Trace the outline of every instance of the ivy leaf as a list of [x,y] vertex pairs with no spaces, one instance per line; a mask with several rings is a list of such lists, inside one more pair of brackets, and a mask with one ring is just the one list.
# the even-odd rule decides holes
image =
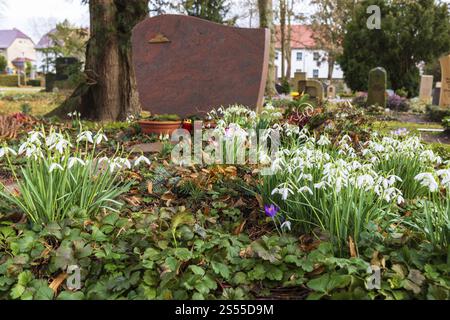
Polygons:
[[84,300],[84,293],[82,292],[77,292],[63,291],[58,295],[57,300],[75,300],[79,301],[80,300]]
[[263,265],[259,264],[257,265],[256,265],[254,269],[248,273],[250,279],[253,280],[262,280],[266,278],[266,271]]
[[213,261],[211,264],[211,265],[213,269],[216,274],[220,274],[224,279],[228,280],[230,275],[230,271],[229,268],[225,264],[218,262]]
[[63,270],[66,270],[69,265],[75,265],[74,251],[70,245],[70,243],[65,243],[58,248],[56,252],[54,263],[56,268]]
[[178,248],[174,250],[174,253],[177,258],[182,261],[187,261],[191,259],[192,258],[192,254],[191,251],[186,248]]
[[104,242],[108,240],[108,237],[96,226],[92,226],[92,235],[91,237],[93,241],[102,242]]
[[239,272],[234,275],[233,280],[234,284],[239,285],[248,283],[247,282],[247,275],[243,272]]
[[173,257],[167,257],[165,260],[165,264],[172,272],[177,270],[179,262]]
[[347,275],[330,274],[326,274],[318,278],[311,280],[306,285],[311,289],[318,292],[328,294],[334,289],[343,288],[347,287],[351,281],[351,276]]
[[34,277],[31,271],[25,271],[21,273],[20,273],[18,277],[18,284],[25,287],[32,281]]
[[281,249],[279,246],[276,246],[269,248],[266,243],[262,240],[259,240],[254,242],[251,245],[252,250],[262,259],[273,263],[277,262],[282,259],[280,253]]
[[14,286],[10,293],[11,298],[14,299],[19,299],[25,291],[26,288],[23,286],[19,284],[15,285],[17,286]]
[[205,270],[204,269],[200,267],[195,265],[191,265],[190,267],[189,265],[189,269],[196,275],[200,276],[204,276],[205,272]]
[[277,281],[281,281],[283,278],[283,273],[281,269],[277,267],[272,265],[267,268],[266,277],[271,280]]

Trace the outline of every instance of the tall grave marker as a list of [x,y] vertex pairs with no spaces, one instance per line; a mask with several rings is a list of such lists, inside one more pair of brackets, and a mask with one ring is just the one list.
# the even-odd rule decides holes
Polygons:
[[441,84],[440,101],[440,106],[443,107],[450,107],[450,55],[449,55],[442,57],[440,60],[442,72],[442,80]]
[[155,114],[175,113],[184,116],[204,113],[213,108],[235,104],[240,104],[256,109],[262,107],[268,70],[270,32],[266,29],[252,29],[229,27],[193,17],[178,15],[163,15],[146,19],[134,28],[132,37],[133,49],[133,62],[135,69],[139,95],[142,108]]
[[381,106],[385,108],[386,106],[386,100],[387,78],[387,74],[385,68],[377,67],[379,68],[372,69],[369,73],[368,94],[368,98],[367,103],[370,107],[370,105],[377,105]]

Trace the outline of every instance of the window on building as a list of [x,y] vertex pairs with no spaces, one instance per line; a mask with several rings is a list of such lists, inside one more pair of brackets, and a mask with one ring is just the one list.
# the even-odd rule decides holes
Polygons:
[[298,61],[302,61],[303,57],[303,53],[301,52],[297,52],[296,55],[296,60]]
[[314,61],[318,61],[320,57],[320,54],[318,52],[314,52],[313,57],[314,55]]
[[318,69],[314,69],[313,72],[313,78],[319,78],[319,70]]

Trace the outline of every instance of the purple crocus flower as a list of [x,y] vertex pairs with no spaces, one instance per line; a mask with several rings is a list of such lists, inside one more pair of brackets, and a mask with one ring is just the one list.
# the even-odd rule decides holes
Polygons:
[[269,205],[265,205],[265,212],[268,217],[273,218],[277,215],[280,210],[280,208],[272,204],[273,205],[267,206]]

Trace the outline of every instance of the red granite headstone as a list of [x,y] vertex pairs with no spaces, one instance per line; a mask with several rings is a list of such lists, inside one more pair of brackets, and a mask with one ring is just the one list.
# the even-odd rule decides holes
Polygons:
[[252,29],[229,27],[192,17],[180,15],[162,15],[146,19],[134,28],[132,40],[133,46],[133,60],[142,108],[155,114],[175,113],[184,116],[204,113],[216,107],[240,104],[253,108],[262,107],[268,67],[270,32],[266,29]]

